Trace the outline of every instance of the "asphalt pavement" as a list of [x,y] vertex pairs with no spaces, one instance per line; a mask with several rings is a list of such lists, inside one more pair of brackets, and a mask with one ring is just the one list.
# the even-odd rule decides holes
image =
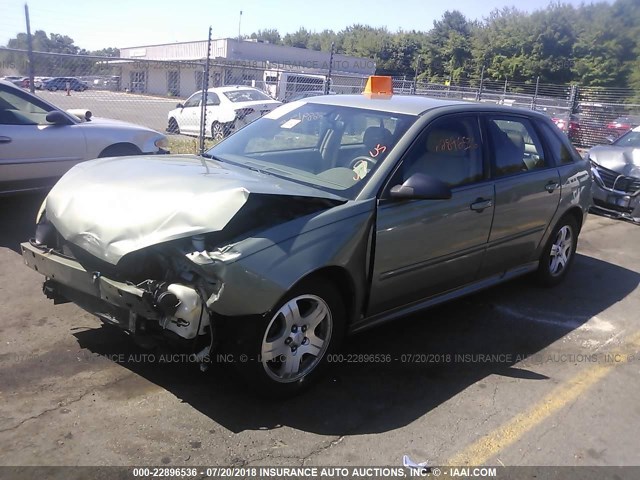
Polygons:
[[[523,278],[351,337],[345,346],[341,363],[337,361],[316,387],[291,400],[269,401],[254,398],[235,381],[233,369],[220,363],[203,374],[196,366],[169,355],[152,359],[123,332],[107,326],[72,304],[54,305],[41,293],[42,277],[24,266],[18,251],[19,242],[29,238],[42,195],[0,198],[0,465],[212,465],[237,466],[268,465],[401,465],[403,456],[433,465],[639,465],[638,430],[640,423],[640,292],[640,227],[591,214],[582,232],[574,269],[565,283],[553,289],[542,289]],[[156,108],[169,108],[163,100]]]

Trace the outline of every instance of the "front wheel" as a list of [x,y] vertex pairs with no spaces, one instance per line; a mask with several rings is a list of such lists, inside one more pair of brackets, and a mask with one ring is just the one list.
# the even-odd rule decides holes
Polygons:
[[242,329],[239,343],[244,346],[243,351],[244,357],[249,361],[236,363],[241,373],[252,388],[260,394],[273,397],[284,397],[294,395],[313,382],[321,373],[327,362],[327,357],[338,349],[343,337],[346,318],[346,312],[343,300],[333,285],[325,281],[306,281],[292,290],[279,305],[264,320],[261,324]]
[[578,229],[577,224],[574,218],[570,216],[565,216],[557,224],[552,233],[540,259],[537,275],[539,283],[544,286],[554,286],[562,282],[568,273],[573,262],[577,245]]

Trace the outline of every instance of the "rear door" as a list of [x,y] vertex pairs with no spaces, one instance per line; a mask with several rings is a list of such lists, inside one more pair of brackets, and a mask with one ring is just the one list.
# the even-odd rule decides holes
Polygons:
[[484,277],[500,273],[533,260],[537,248],[558,207],[560,198],[560,178],[559,173],[552,159],[546,157],[541,141],[533,125],[526,117],[501,115],[484,115],[487,138],[492,159],[492,173],[495,183],[495,214],[487,251],[480,276]]
[[387,186],[386,191],[418,172],[438,178],[452,186],[452,198],[447,200],[415,200],[405,201],[391,200],[384,193],[378,206],[372,286],[368,314],[373,315],[412,303],[467,284],[476,279],[490,233],[493,212],[494,188],[487,175],[487,164],[484,158],[477,116],[465,114],[441,117],[430,124],[419,136],[402,161],[398,169]]

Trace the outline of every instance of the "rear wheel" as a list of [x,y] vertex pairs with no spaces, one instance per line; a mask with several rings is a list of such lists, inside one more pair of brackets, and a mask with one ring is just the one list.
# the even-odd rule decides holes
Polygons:
[[577,223],[573,217],[567,215],[560,220],[554,229],[540,259],[537,275],[539,283],[545,286],[555,286],[563,281],[573,263],[574,258],[577,245],[578,231]]
[[216,141],[220,141],[228,135],[228,129],[227,125],[217,122],[213,122],[211,128],[211,134],[212,138]]
[[[275,397],[284,397],[294,395],[313,382],[321,373],[327,363],[327,356],[338,349],[343,337],[346,318],[346,312],[343,300],[333,285],[318,279],[304,282],[290,291],[276,309],[254,328],[241,328],[239,344],[243,346],[240,359],[236,364],[245,379],[258,394]],[[248,361],[242,362],[242,358],[248,358]]]

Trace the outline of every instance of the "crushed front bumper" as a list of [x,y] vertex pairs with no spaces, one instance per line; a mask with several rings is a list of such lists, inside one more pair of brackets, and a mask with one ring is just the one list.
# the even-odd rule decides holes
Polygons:
[[69,298],[103,319],[113,323],[113,308],[100,308],[101,304],[105,306],[115,307],[115,311],[120,310],[139,315],[148,319],[160,320],[159,312],[155,311],[146,298],[147,292],[137,286],[113,280],[102,276],[96,272],[89,272],[83,268],[81,264],[74,260],[60,255],[50,250],[44,250],[28,242],[21,243],[21,251],[24,262],[28,267],[45,276],[53,287],[60,287],[60,292],[67,292],[72,295],[62,295],[96,300],[90,308],[86,308],[86,302],[76,301],[76,298]]
[[592,167],[594,181],[592,185],[592,193],[594,204],[594,208],[616,217],[622,217],[636,222],[640,221],[640,190],[634,191],[626,191],[608,187],[601,175],[598,168]]

